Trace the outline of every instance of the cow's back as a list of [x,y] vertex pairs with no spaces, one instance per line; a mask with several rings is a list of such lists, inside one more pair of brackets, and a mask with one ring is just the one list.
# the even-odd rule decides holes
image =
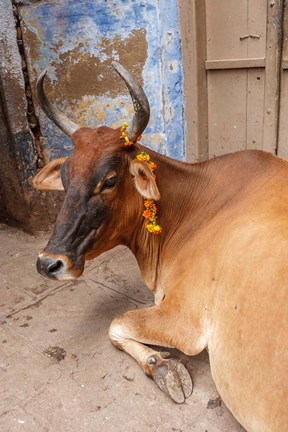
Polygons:
[[288,399],[288,347],[287,340],[288,316],[288,163],[272,157],[270,162],[263,165],[263,172],[250,181],[238,196],[234,204],[219,216],[219,232],[213,237],[216,248],[218,238],[217,264],[212,285],[208,344],[210,356],[212,374],[219,392],[235,416],[248,431],[259,432],[277,432],[288,430],[288,411],[285,403]]
[[[196,314],[198,321],[206,321],[203,325],[210,357],[212,374],[218,390],[224,401],[236,417],[250,432],[277,432],[288,430],[288,410],[284,402],[288,400],[288,346],[287,342],[288,312],[288,166],[286,162],[264,153],[263,170],[257,167],[258,176],[249,170],[250,179],[245,183],[234,198],[230,200],[205,224],[201,225],[191,238],[180,250],[174,253],[175,264],[167,270],[166,285],[175,280],[181,281],[181,286],[177,287],[177,298],[183,298],[183,316],[190,312],[195,318],[195,304],[197,308]],[[189,352],[186,340],[182,350]],[[171,283],[171,296],[175,296],[174,288]],[[199,304],[202,310],[199,315]],[[252,157],[258,157],[256,152]]]
[[281,234],[281,225],[262,222],[258,227],[245,225],[245,231],[240,229],[231,234],[230,240],[219,254],[219,272],[215,276],[213,291],[211,296],[208,344],[213,378],[221,395],[233,413],[249,431],[270,432],[288,430],[288,411],[283,402],[288,399],[288,377],[287,373],[288,357],[287,332],[288,326],[288,237],[287,222]]

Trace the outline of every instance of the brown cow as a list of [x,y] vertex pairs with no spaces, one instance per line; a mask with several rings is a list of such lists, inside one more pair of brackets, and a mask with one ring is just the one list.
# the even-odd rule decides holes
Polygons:
[[[57,279],[75,279],[83,273],[85,259],[91,259],[119,244],[126,245],[136,257],[145,282],[155,295],[155,306],[125,313],[112,321],[109,334],[114,345],[130,354],[156,383],[177,402],[182,402],[191,394],[192,386],[190,376],[182,364],[173,359],[169,359],[146,344],[177,348],[190,356],[208,348],[212,375],[221,397],[237,419],[250,432],[288,432],[288,344],[288,163],[270,154],[258,151],[247,151],[231,154],[198,164],[189,164],[173,160],[145,148],[135,141],[146,127],[149,116],[149,106],[142,89],[122,66],[114,62],[114,67],[127,84],[136,110],[128,135],[133,144],[127,147],[119,136],[121,130],[104,127],[93,129],[80,127],[63,116],[47,99],[43,90],[44,73],[38,81],[38,93],[42,107],[48,116],[72,138],[75,148],[71,156],[52,161],[39,172],[34,181],[36,188],[65,190],[66,196],[50,241],[38,258],[37,267],[40,274]],[[164,230],[156,236],[146,230],[143,218],[143,197],[158,200],[160,191],[161,197],[158,206],[158,220]],[[156,164],[157,185],[149,164],[135,158],[144,149]]]

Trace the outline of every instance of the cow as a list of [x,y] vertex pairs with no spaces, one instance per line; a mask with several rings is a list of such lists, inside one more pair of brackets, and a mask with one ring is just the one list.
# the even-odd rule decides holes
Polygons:
[[[65,190],[65,198],[49,242],[37,259],[37,269],[42,275],[59,280],[76,279],[82,274],[85,262],[118,245],[125,245],[135,255],[145,283],[155,296],[155,306],[127,312],[112,321],[108,335],[113,345],[133,357],[148,376],[177,403],[181,403],[192,394],[192,383],[189,373],[181,362],[154,349],[154,345],[178,349],[191,357],[208,349],[212,376],[221,397],[238,421],[248,432],[288,432],[288,343],[288,162],[263,151],[250,150],[224,155],[208,161],[190,164],[171,159],[141,145],[138,138],[146,128],[150,113],[149,104],[143,89],[129,72],[117,62],[112,62],[113,67],[126,84],[133,100],[135,111],[130,127],[126,124],[115,129],[105,126],[95,128],[81,127],[69,119],[48,100],[44,90],[45,71],[40,75],[37,85],[38,98],[43,111],[63,131],[70,136],[74,146],[71,156],[53,160],[41,169],[34,179],[34,186],[41,190]],[[143,208],[148,209],[148,219],[143,218]]]

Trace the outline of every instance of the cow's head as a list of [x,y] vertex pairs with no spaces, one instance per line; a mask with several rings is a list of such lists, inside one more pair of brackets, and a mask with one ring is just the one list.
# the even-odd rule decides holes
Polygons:
[[135,156],[139,151],[136,142],[148,123],[150,114],[149,103],[143,90],[126,69],[118,63],[112,62],[113,67],[124,80],[132,97],[135,113],[127,135],[134,144],[126,147],[120,136],[120,128],[114,129],[104,126],[94,129],[81,127],[67,118],[49,102],[44,92],[43,84],[46,72],[41,74],[37,83],[37,93],[40,104],[46,115],[63,131],[70,136],[75,147],[70,157],[62,157],[47,164],[36,176],[33,181],[35,188],[42,190],[65,190],[65,198],[52,235],[46,247],[37,259],[37,268],[40,273],[53,279],[73,279],[79,277],[83,272],[85,260],[90,259],[119,244],[125,243],[125,239],[140,223],[142,205],[142,196],[157,200],[160,196],[152,171],[147,163],[138,161]]

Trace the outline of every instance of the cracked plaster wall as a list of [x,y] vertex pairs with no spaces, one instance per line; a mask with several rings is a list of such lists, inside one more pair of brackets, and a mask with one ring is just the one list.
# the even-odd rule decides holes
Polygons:
[[71,147],[70,140],[61,133],[43,114],[38,108],[34,92],[36,78],[43,69],[48,69],[47,91],[51,100],[70,117],[84,125],[95,127],[104,124],[117,127],[125,120],[132,118],[133,110],[131,101],[125,86],[112,70],[110,64],[113,59],[119,61],[133,73],[144,86],[151,105],[151,119],[143,139],[143,143],[161,152],[179,159],[184,159],[182,80],[181,57],[177,1],[165,2],[161,0],[138,1],[132,0],[127,1],[119,0],[112,1],[76,0],[72,2],[68,0],[48,1],[18,1],[25,50],[34,101],[40,121],[43,136],[42,144],[46,161],[60,155],[69,154]]

